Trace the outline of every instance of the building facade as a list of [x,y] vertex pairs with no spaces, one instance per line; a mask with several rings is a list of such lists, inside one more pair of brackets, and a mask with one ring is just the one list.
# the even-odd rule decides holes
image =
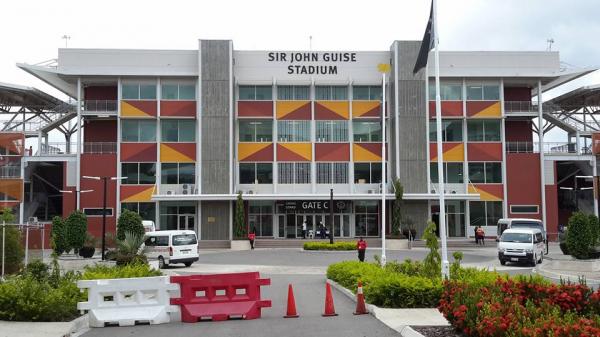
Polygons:
[[[231,240],[236,197],[243,196],[247,227],[263,238],[301,238],[303,222],[313,234],[321,223],[332,229],[335,237],[377,237],[390,232],[391,210],[382,228],[382,188],[390,210],[394,197],[393,181],[399,179],[404,188],[403,227],[414,227],[420,237],[429,218],[437,222],[439,210],[438,204],[435,105],[435,89],[432,70],[412,71],[421,41],[394,41],[388,50],[368,52],[304,51],[236,51],[231,40],[200,40],[198,50],[59,49],[57,62],[50,66],[19,64],[19,67],[69,95],[76,103],[68,119],[83,131],[62,150],[47,141],[47,132],[37,132],[37,155],[22,156],[21,176],[23,191],[32,185],[30,178],[44,161],[60,164],[61,211],[64,216],[77,207],[88,214],[91,232],[98,234],[102,212],[102,181],[85,177],[108,177],[107,194],[109,230],[114,230],[118,214],[125,208],[139,212],[144,219],[154,221],[159,229],[195,229],[201,240]],[[558,52],[440,52],[443,155],[448,236],[462,238],[474,235],[474,226],[482,226],[492,235],[499,217],[527,217],[544,219],[549,232],[556,232],[559,216],[556,162],[545,160],[545,146],[532,120],[548,113],[532,102],[533,97],[590,71],[568,72],[561,70]],[[32,196],[17,197],[16,189],[12,201],[20,204],[21,221],[33,215]],[[566,152],[589,165],[588,171],[595,176],[595,156],[582,152]],[[377,68],[380,63],[392,66],[384,78]],[[387,154],[382,156],[382,142],[386,142]],[[386,168],[382,187],[382,161]],[[386,124],[386,134],[382,134],[382,119]]]

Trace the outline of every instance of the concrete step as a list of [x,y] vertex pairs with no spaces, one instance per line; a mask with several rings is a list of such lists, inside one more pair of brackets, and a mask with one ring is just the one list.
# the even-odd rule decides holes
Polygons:
[[229,240],[198,240],[198,248],[201,249],[228,249],[232,246]]
[[[255,248],[302,248],[305,242],[329,242],[329,239],[263,239],[259,239],[261,238],[255,240]],[[368,247],[381,247],[381,239],[375,238],[366,239]],[[350,238],[335,238],[333,242],[356,242],[358,239]]]
[[[475,244],[475,238],[471,239],[455,239],[447,240],[447,248],[471,248],[482,247]],[[426,247],[426,242],[423,240],[414,240],[412,247]],[[484,246],[492,247],[496,246],[495,238],[486,238],[485,243],[487,244]],[[438,243],[441,248],[441,242],[438,238]]]

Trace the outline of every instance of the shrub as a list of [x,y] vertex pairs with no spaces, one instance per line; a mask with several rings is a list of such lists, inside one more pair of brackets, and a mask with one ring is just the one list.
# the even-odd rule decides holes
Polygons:
[[244,223],[245,215],[244,207],[244,203],[242,197],[242,192],[240,191],[237,196],[235,212],[234,225],[234,239],[246,239],[247,234],[246,231],[247,229]]
[[591,235],[593,239],[591,245],[591,247],[593,247],[600,244],[599,239],[600,241],[600,223],[598,217],[593,214],[589,214],[588,217]]
[[143,236],[145,232],[142,222],[142,218],[138,213],[128,210],[124,210],[119,217],[117,227],[117,240],[125,240],[125,233],[130,232]]
[[30,262],[23,271],[21,275],[29,276],[40,282],[48,279],[50,275],[50,269],[48,265],[44,263],[40,260],[35,260]]
[[67,248],[65,251],[67,252],[73,249],[75,254],[81,248],[83,247],[86,238],[87,230],[87,221],[86,216],[82,211],[76,210],[69,215],[65,221],[65,227]]
[[[24,257],[24,250],[21,241],[21,233],[15,226],[7,225],[4,228],[4,232],[6,236],[5,241],[5,248],[4,252],[6,255],[4,260],[5,262],[5,273],[10,274],[18,272],[22,266],[22,262]],[[13,223],[15,219],[11,208],[3,208],[1,211],[2,213],[0,217],[0,246],[3,238],[2,223],[7,223],[5,224]],[[2,247],[0,247],[0,269],[2,266]]]
[[125,239],[117,241],[117,249],[115,254],[115,258],[117,265],[125,265],[135,263],[140,263],[147,264],[147,259],[142,250],[141,247],[144,242],[144,236],[134,232],[125,232]]
[[161,276],[163,272],[152,268],[147,263],[133,263],[121,266],[110,266],[98,264],[84,267],[84,271],[82,277],[83,280],[98,279],[105,279],[128,278],[160,276]]
[[399,236],[401,232],[402,213],[403,199],[403,187],[399,179],[395,179],[393,182],[395,197],[393,205],[392,226],[391,231],[393,236]]
[[346,251],[357,250],[356,243],[352,242],[334,242],[332,245],[328,242],[306,242],[303,246],[303,250],[329,250]]
[[423,272],[425,276],[432,278],[441,278],[441,257],[439,251],[438,242],[436,234],[436,224],[430,221],[424,233],[423,237],[426,241],[426,245],[430,251],[424,260],[423,265]]
[[60,255],[69,249],[67,239],[66,229],[65,224],[62,218],[56,215],[52,220],[51,239],[51,245],[53,250],[55,254]]
[[574,257],[578,259],[585,259],[590,257],[591,249],[593,245],[593,237],[589,217],[583,213],[579,212],[575,212],[569,219],[566,242],[569,253]]

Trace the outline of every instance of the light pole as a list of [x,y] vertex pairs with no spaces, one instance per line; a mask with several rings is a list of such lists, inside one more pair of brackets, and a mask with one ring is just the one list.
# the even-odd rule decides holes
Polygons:
[[386,184],[386,139],[387,141],[386,132],[386,73],[390,71],[390,64],[383,63],[378,65],[378,70],[382,75],[382,95],[381,114],[382,132],[381,169],[381,199],[382,207],[381,224],[382,246],[381,264],[384,266],[386,265],[386,214],[386,191],[387,193]]
[[[330,240],[330,244],[333,244],[334,242],[333,236],[334,230],[334,226],[335,220],[334,222],[334,217],[333,206],[334,208],[333,199],[333,188],[330,188],[330,202],[329,206],[330,212],[330,234],[329,236]],[[341,222],[340,225],[341,227]]]
[[107,188],[107,182],[110,178],[110,180],[116,180],[125,179],[128,177],[113,177],[105,176],[101,177],[97,176],[81,176],[84,178],[94,180],[103,180],[103,211],[102,218],[103,216],[102,227],[102,245],[101,260],[103,261],[105,258],[105,242],[106,224]]
[[81,193],[87,193],[95,191],[93,190],[77,190],[73,191],[69,190],[59,190],[59,192],[64,193],[69,193],[69,194],[73,193],[77,194],[74,197],[74,210],[77,210],[77,200]]

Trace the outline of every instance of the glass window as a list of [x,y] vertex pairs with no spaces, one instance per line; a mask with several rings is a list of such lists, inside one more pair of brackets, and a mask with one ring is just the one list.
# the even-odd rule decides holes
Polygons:
[[154,221],[156,220],[156,207],[155,203],[151,202],[139,202],[141,203],[133,202],[126,203],[121,203],[121,211],[126,209],[137,213],[141,216],[143,220],[147,220]]
[[353,100],[369,100],[369,87],[367,86],[354,86],[353,89]]
[[286,121],[278,120],[278,142],[306,142],[310,141],[310,121]]
[[315,86],[315,100],[348,100],[347,93],[347,86]]
[[272,184],[272,163],[239,163],[239,168],[240,184]]
[[484,141],[484,121],[482,120],[467,120],[468,141]]
[[139,166],[139,184],[153,184],[155,183],[156,175],[156,163],[140,163]]
[[121,166],[121,175],[127,178],[122,180],[123,185],[124,184],[138,184],[138,163],[122,163]]
[[179,123],[179,142],[195,142],[195,127],[196,125],[195,120],[180,120]]
[[316,173],[317,179],[318,184],[348,184],[348,163],[317,163],[316,167],[317,171]]
[[499,85],[484,85],[483,88],[483,99],[486,100],[499,100],[500,93],[499,92]]
[[361,184],[370,183],[370,163],[355,163],[354,166],[354,171],[355,183]]
[[195,163],[179,163],[179,184],[194,184],[195,182]]
[[145,100],[143,99],[148,99],[152,100],[156,99],[156,85],[140,85],[140,99]]
[[467,100],[486,100],[495,101],[499,100],[499,85],[495,84],[484,84],[486,85],[478,84],[468,84],[467,87]]
[[[463,140],[462,131],[462,120],[442,120],[442,142],[460,142]],[[430,142],[434,142],[437,141],[437,124],[435,120],[429,122],[429,130]]]
[[176,163],[162,163],[161,166],[161,183],[164,184],[178,184],[178,164]]
[[256,178],[259,184],[272,184],[273,182],[273,178],[272,176],[273,172],[272,163],[257,163],[256,166]]
[[139,123],[139,141],[142,142],[155,142],[156,140],[156,129],[157,125],[156,120],[140,120]]
[[166,142],[195,142],[195,135],[196,131],[195,128],[196,125],[195,120],[185,119],[187,120],[165,119],[161,119],[161,141]]
[[502,201],[472,201],[469,203],[470,223],[471,226],[497,226],[498,219],[502,218]]
[[254,184],[255,182],[255,163],[239,163],[239,176],[240,184]]
[[355,142],[381,142],[382,138],[381,136],[382,132],[381,123],[377,121],[353,121],[353,138]]
[[178,120],[162,119],[160,123],[161,123],[161,141],[166,142],[177,142],[178,140]]
[[[444,183],[464,183],[463,176],[463,163],[443,163],[444,171]],[[430,178],[432,183],[438,183],[438,167],[437,162],[431,162],[430,165]]]
[[379,236],[379,217],[378,210],[379,206],[377,201],[356,201],[354,209],[355,211],[355,236]]
[[256,95],[255,100],[271,100],[272,98],[272,87],[270,86],[256,86]]
[[179,85],[179,99],[182,100],[194,100],[196,99],[195,90],[196,92],[195,86],[196,85]]
[[316,142],[348,142],[348,121],[316,121]]
[[501,120],[485,120],[484,123],[484,137],[485,141],[500,141],[501,139]]
[[239,91],[239,100],[255,100],[255,87],[253,86],[239,86],[238,93]]
[[178,86],[176,85],[162,85],[161,91],[161,95],[162,99],[178,100]]
[[478,226],[485,226],[486,224],[485,205],[485,201],[471,201],[469,204],[470,221],[470,225],[475,227]]
[[136,100],[139,99],[139,85],[123,84],[122,87],[122,99],[132,99]]
[[306,100],[310,99],[310,91],[309,86],[294,86],[288,85],[286,86],[277,86],[277,92],[278,100]]
[[486,222],[488,226],[497,226],[498,220],[500,220],[503,216],[503,206],[501,201],[487,201],[486,204]]
[[[441,100],[462,100],[462,84],[448,84],[440,83],[441,95]],[[429,100],[436,100],[435,83],[429,83]]]
[[161,175],[162,173],[161,182],[163,184],[195,184],[195,163],[162,163],[161,168]]
[[278,163],[278,182],[281,184],[307,184],[311,183],[311,163]]
[[125,119],[121,121],[121,140],[124,142],[152,142],[156,141],[156,120],[133,120]]
[[485,167],[484,163],[475,163],[471,162],[468,164],[469,170],[469,178],[471,183],[485,183]]
[[272,142],[272,120],[239,120],[239,142]]
[[123,180],[123,184],[155,184],[156,168],[156,163],[122,163],[121,169],[121,173],[123,177],[127,178]]
[[482,100],[483,98],[483,87],[480,85],[468,85],[467,88],[467,100]]
[[486,141],[490,142],[495,141],[500,141],[501,137],[500,132],[501,134],[501,120],[467,120],[468,138],[469,141]]
[[502,178],[501,163],[497,162],[491,162],[479,163],[469,162],[469,178],[471,183],[502,183]]

